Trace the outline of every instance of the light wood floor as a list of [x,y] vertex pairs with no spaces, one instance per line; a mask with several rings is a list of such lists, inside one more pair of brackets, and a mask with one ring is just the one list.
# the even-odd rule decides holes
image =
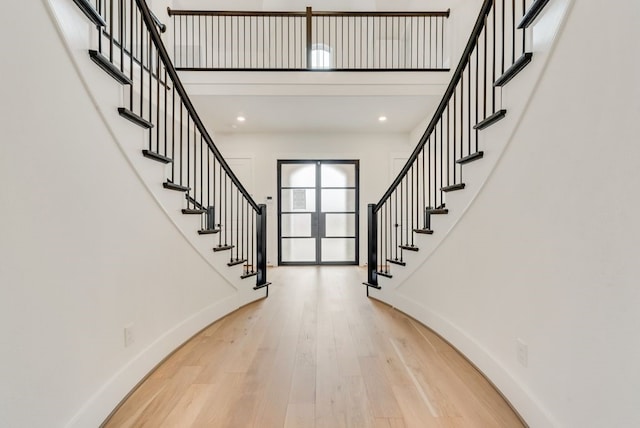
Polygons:
[[243,308],[210,326],[191,340],[164,362],[124,403],[107,423],[106,427],[469,427],[523,427],[522,423],[498,393],[464,358],[432,332],[415,321],[379,302],[367,298],[362,283],[366,271],[355,267],[282,267],[269,270],[271,282],[269,298]]

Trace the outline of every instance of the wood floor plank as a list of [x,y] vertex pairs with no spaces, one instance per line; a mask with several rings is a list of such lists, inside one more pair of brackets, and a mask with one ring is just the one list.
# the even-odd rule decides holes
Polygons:
[[392,390],[392,384],[387,378],[384,372],[383,363],[376,357],[361,357],[359,360],[363,377],[367,391],[367,395],[373,408],[375,417],[394,418],[402,418],[403,416]]
[[287,408],[286,417],[284,427],[287,428],[311,428],[315,427],[315,405],[312,403],[290,403]]
[[378,427],[391,428],[417,427],[450,428],[522,427],[521,421],[491,384],[463,357],[431,330],[381,302],[367,298],[360,281],[366,272],[358,267],[294,267],[272,269],[269,298],[244,307],[206,328],[169,357],[134,391],[105,424],[105,428],[150,427],[240,427],[279,428],[283,427],[326,428]]

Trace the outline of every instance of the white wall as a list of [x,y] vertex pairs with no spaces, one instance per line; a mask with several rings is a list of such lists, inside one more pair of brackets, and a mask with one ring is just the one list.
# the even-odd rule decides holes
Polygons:
[[[398,290],[394,300],[397,306],[436,329],[480,367],[513,403],[532,427],[639,427],[640,355],[640,266],[637,262],[640,227],[636,217],[640,207],[638,195],[640,148],[640,61],[637,54],[639,2],[617,2],[615,8],[603,1],[576,1],[539,85],[505,152],[479,195],[439,248]],[[521,339],[528,347],[528,367],[517,363],[516,340]],[[508,85],[504,96],[507,110],[511,89]]]
[[[0,427],[25,427],[98,426],[121,399],[155,364],[197,331],[236,307],[238,290],[224,279],[184,236],[164,210],[179,212],[181,195],[167,197],[175,206],[160,206],[132,166],[85,90],[43,1],[10,3],[0,19],[3,85],[0,106],[2,141],[0,148],[0,205],[2,209],[0,230]],[[119,86],[95,67],[95,75],[103,82],[97,91],[114,94],[109,103],[120,98]],[[139,155],[139,131],[121,119],[118,123],[132,133],[132,151]],[[90,25],[79,14],[73,30],[88,37]],[[132,325],[135,341],[125,349],[123,328]],[[147,161],[148,168],[157,168],[155,185],[159,188],[164,168]],[[77,13],[72,1],[64,3],[72,19]],[[107,109],[117,118],[114,105]],[[87,52],[82,50],[82,57],[89,63]]]
[[406,157],[412,149],[405,134],[388,133],[372,134],[353,134],[309,133],[307,134],[260,134],[216,135],[216,143],[225,157],[237,158],[248,157],[253,161],[255,182],[253,197],[259,203],[266,203],[266,196],[273,196],[273,201],[268,207],[268,239],[267,243],[268,261],[277,266],[277,159],[360,159],[360,264],[366,263],[366,240],[367,204],[376,203],[392,180],[392,158],[401,155]]

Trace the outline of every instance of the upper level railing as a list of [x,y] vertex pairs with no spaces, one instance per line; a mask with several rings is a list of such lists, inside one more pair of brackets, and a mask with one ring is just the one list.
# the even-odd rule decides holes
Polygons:
[[391,264],[404,265],[403,251],[418,251],[414,238],[416,234],[429,234],[433,232],[431,222],[432,216],[447,213],[445,193],[465,188],[462,165],[483,157],[478,145],[479,132],[504,117],[507,111],[502,107],[501,88],[531,60],[532,53],[527,52],[527,29],[519,29],[519,24],[540,4],[547,0],[538,0],[532,4],[532,0],[485,0],[461,58],[443,97],[425,131],[404,167],[377,204],[370,204],[368,212],[368,286],[378,287],[377,275],[391,277]]
[[142,151],[146,157],[169,165],[165,188],[186,193],[183,214],[198,215],[201,219],[200,235],[213,235],[216,243],[212,251],[229,251],[229,265],[243,265],[242,277],[256,276],[257,288],[267,285],[266,276],[266,206],[257,204],[233,172],[217,148],[194,107],[172,63],[160,35],[164,25],[152,14],[144,0],[95,0],[94,4],[88,0],[73,0],[95,24],[98,30],[97,50],[90,50],[91,59],[125,86],[124,106],[118,109],[121,116],[147,130],[148,146]]
[[177,69],[201,70],[341,70],[448,71],[448,34],[446,25],[450,11],[438,12],[315,12],[309,6],[305,12],[270,12],[169,10],[169,15],[173,18],[174,40],[173,60]]

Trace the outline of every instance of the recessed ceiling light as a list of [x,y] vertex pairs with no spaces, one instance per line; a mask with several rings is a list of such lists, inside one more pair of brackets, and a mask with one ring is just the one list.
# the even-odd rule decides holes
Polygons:
[[383,122],[387,121],[387,117],[385,116],[379,116],[379,119],[378,117],[379,122]]
[[236,118],[238,122],[243,122],[247,119],[243,116],[239,116]]

